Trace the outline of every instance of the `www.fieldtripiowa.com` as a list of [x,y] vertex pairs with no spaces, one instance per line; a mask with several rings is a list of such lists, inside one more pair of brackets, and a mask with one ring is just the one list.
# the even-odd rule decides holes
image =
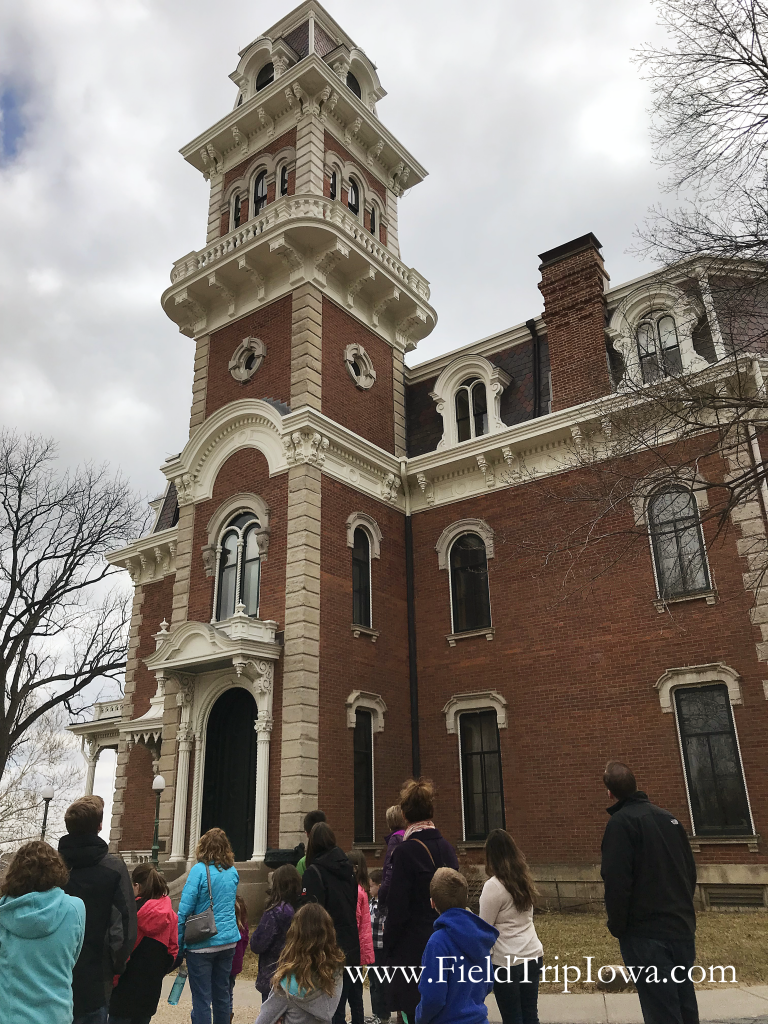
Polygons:
[[[586,968],[566,964],[542,965],[539,983],[563,984],[562,993],[569,993],[569,987],[581,981],[586,983],[601,982],[609,985],[620,975],[627,984],[643,980],[649,983],[666,983],[667,978],[659,975],[656,966],[625,966],[603,965],[593,973],[593,957],[585,956]],[[490,956],[485,958],[485,964],[465,964],[463,956],[438,957],[438,974],[437,978],[427,977],[427,983],[445,984],[453,974],[460,983],[509,982],[511,967],[524,962],[523,983],[530,983],[529,964],[536,962],[535,958],[506,958],[506,965],[493,967]],[[687,969],[682,964],[672,968],[668,975],[672,982],[681,983],[687,979],[696,984],[710,983],[737,984],[734,966],[708,966],[695,965]],[[364,982],[371,971],[381,983],[393,982],[399,971],[407,982],[419,982],[425,969],[421,966],[371,966],[345,966],[351,980]]]

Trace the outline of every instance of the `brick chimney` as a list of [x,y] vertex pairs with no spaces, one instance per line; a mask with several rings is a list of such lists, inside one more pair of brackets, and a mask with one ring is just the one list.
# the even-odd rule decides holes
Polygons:
[[547,330],[552,380],[552,411],[558,411],[609,394],[612,390],[606,354],[604,299],[605,282],[609,281],[600,252],[601,244],[591,232],[540,255],[542,277],[539,287],[544,299],[544,318]]

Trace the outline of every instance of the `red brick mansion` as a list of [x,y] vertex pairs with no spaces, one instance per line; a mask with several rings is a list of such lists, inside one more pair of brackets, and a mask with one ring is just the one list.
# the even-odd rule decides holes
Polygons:
[[611,431],[599,402],[619,397],[624,379],[647,379],[648,366],[697,369],[722,355],[723,337],[705,280],[648,290],[643,281],[611,285],[596,238],[591,233],[540,256],[544,314],[411,369],[403,360],[437,323],[427,280],[400,258],[397,200],[427,173],[378,118],[377,106],[386,94],[374,65],[316,0],[308,0],[244,49],[231,78],[238,90],[233,109],[181,151],[210,185],[206,243],[174,263],[162,308],[194,346],[194,378],[188,443],[161,467],[167,483],[150,532],[110,559],[130,572],[135,592],[124,702],[98,706],[93,721],[73,728],[85,737],[90,787],[99,748],[118,748],[111,841],[128,859],[150,849],[154,822],[153,770],[165,778],[160,815],[161,862],[170,873],[183,873],[202,831],[219,824],[230,835],[238,861],[262,865],[266,849],[299,843],[305,811],[323,807],[341,845],[380,854],[387,809],[414,770],[438,785],[437,825],[469,860],[479,860],[485,835],[499,825],[511,830],[542,879],[572,893],[596,878],[606,801],[600,774],[609,757],[628,761],[652,799],[680,816],[693,840],[705,902],[763,902],[768,891],[768,655],[762,606],[750,586],[742,539],[766,538],[766,511],[755,496],[720,544],[699,518],[711,482],[729,469],[714,455],[691,487],[650,485],[635,520],[647,526],[650,540],[639,554],[595,578],[588,590],[563,600],[561,571],[543,571],[541,556],[523,541],[541,533],[547,505],[573,485],[561,459],[586,437]]

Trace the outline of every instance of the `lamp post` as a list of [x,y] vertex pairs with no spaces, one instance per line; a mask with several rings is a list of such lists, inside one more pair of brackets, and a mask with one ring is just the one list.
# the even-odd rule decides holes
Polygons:
[[154,831],[154,836],[152,850],[151,862],[156,869],[158,867],[159,859],[159,839],[158,841],[159,824],[160,797],[165,788],[165,781],[162,775],[157,774],[154,778],[152,788],[156,795],[156,801]]
[[41,841],[44,841],[45,837],[49,807],[50,802],[54,795],[54,790],[52,786],[47,785],[41,788],[41,795],[45,804],[44,813],[41,831]]

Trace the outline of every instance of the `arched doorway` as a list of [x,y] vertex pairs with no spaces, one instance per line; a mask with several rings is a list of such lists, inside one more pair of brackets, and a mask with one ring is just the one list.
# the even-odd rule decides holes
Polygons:
[[233,687],[217,699],[210,713],[206,734],[203,798],[201,818],[201,835],[213,827],[220,827],[228,834],[237,861],[249,860],[253,852],[255,809],[257,738],[254,725],[258,713],[254,697],[243,688]]

